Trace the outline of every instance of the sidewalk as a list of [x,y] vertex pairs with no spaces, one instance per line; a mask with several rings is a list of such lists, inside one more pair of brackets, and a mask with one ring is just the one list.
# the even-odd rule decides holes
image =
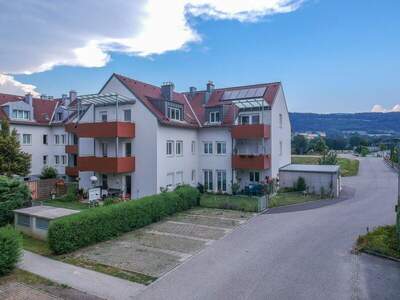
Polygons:
[[145,288],[145,286],[140,284],[124,280],[111,276],[61,262],[38,255],[28,251],[23,251],[23,258],[18,267],[24,270],[46,278],[60,284],[64,284],[73,288],[104,299],[117,300],[134,299],[132,298]]

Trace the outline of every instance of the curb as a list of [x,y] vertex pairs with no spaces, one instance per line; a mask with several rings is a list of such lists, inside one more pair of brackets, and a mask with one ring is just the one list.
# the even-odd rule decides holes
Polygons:
[[370,255],[394,261],[400,263],[400,259],[393,257],[385,255],[375,251],[370,250],[366,250],[365,249],[361,250],[357,250],[360,252]]

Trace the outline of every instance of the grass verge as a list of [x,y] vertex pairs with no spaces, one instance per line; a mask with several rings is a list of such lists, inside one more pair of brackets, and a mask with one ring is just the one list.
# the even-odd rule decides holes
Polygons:
[[44,206],[45,205],[57,207],[69,209],[78,210],[84,210],[89,208],[88,204],[86,203],[82,203],[77,201],[73,201],[67,202],[69,201],[51,200],[47,200],[42,202]]
[[238,210],[248,212],[257,212],[258,208],[258,198],[256,197],[236,195],[224,195],[206,194],[202,194],[200,200],[200,207],[212,208],[227,209]]
[[24,283],[28,285],[43,285],[50,286],[59,285],[49,280],[39,276],[23,270],[17,268],[12,272],[6,276],[0,277],[0,285],[2,285],[8,282],[14,281]]
[[295,204],[305,203],[306,202],[319,200],[323,198],[320,195],[310,194],[305,195],[301,192],[279,192],[271,198],[268,205],[270,208]]
[[364,235],[358,237],[356,246],[358,251],[370,251],[378,253],[383,255],[400,259],[400,243],[396,235],[396,231],[395,224],[391,226],[383,226],[375,228],[374,230]]
[[105,265],[80,258],[69,256],[64,255],[60,256],[53,255],[51,251],[48,246],[48,243],[44,241],[35,239],[25,234],[22,234],[23,238],[23,247],[24,249],[35,253],[44,256],[66,263],[81,267],[116,277],[138,283],[147,285],[154,281],[157,278],[143,274],[124,270],[110,266]]

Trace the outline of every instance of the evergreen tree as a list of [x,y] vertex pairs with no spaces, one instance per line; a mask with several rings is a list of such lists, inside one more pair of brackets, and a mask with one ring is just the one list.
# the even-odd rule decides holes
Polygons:
[[4,118],[1,122],[0,139],[0,174],[9,176],[16,175],[24,176],[28,175],[31,165],[31,156],[26,153],[21,151],[20,144],[18,138],[17,133],[15,129],[11,131],[8,121]]

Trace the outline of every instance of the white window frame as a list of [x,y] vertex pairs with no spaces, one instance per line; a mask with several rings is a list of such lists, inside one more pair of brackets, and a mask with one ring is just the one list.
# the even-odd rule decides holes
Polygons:
[[[220,111],[213,111],[209,113],[209,123],[213,124],[220,123],[221,123],[221,120]],[[218,119],[217,117],[218,115]]]
[[213,142],[208,141],[204,141],[203,144],[203,154],[206,155],[212,155],[213,153]]
[[[124,115],[124,121],[126,122],[130,122],[132,119],[132,113],[131,109],[125,109],[124,111],[123,109]],[[127,118],[127,113],[129,113],[129,118]]]
[[66,144],[66,134],[62,134],[61,137],[61,144],[64,145]]
[[[249,171],[249,182],[252,183],[259,183],[261,179],[260,176],[261,178],[261,172],[259,171]],[[256,174],[258,174],[258,182],[256,179]],[[251,179],[253,176],[253,180]]]
[[55,163],[55,165],[59,165],[60,163],[60,156],[58,155],[54,155]]
[[[177,142],[176,140],[175,147],[175,152],[176,156],[183,156],[183,142],[182,140],[178,140]],[[178,151],[179,148],[179,153]]]
[[172,120],[181,121],[181,109],[179,108],[168,106],[167,109],[167,117]]
[[196,153],[196,141],[192,141],[191,146],[191,153],[194,154]]
[[192,183],[195,183],[196,181],[196,170],[194,169],[192,169],[191,175],[191,179]]
[[282,128],[283,128],[283,115],[281,114],[279,114],[279,127]]
[[48,155],[43,155],[43,164],[45,167],[48,163]]
[[[99,113],[100,117],[100,121],[103,122],[108,122],[108,112],[106,111],[100,111]],[[104,119],[102,118],[105,117]]]
[[60,144],[60,140],[59,135],[54,135],[54,143],[55,145],[59,145]]
[[[227,151],[226,153],[226,142],[224,141],[217,141],[216,144],[216,154],[219,155],[226,155]],[[220,153],[218,147],[218,146],[221,145],[220,148]]]
[[66,165],[67,163],[67,156],[65,155],[61,155],[61,159],[62,165]]
[[[203,172],[203,183],[205,191],[212,191],[214,190],[213,177],[213,170],[209,169],[204,169]],[[210,185],[211,182],[211,187]]]
[[[44,145],[48,145],[48,135],[47,134],[43,134],[42,139],[42,141]],[[46,138],[46,143],[44,143],[44,141]]]
[[[173,157],[174,155],[174,141],[172,140],[167,140],[166,143],[166,153],[167,157]],[[169,146],[170,144],[170,148],[169,150]]]
[[32,145],[32,134],[22,134],[22,144],[25,145]]
[[173,172],[169,172],[171,173],[167,173],[167,182],[169,178],[171,178],[171,182],[169,183],[167,183],[166,187],[173,187],[175,184],[175,173]]
[[227,174],[226,170],[218,170],[216,171],[217,175],[217,191],[226,192],[227,192]]
[[180,185],[184,184],[183,175],[183,171],[179,171],[175,173],[175,185]]

